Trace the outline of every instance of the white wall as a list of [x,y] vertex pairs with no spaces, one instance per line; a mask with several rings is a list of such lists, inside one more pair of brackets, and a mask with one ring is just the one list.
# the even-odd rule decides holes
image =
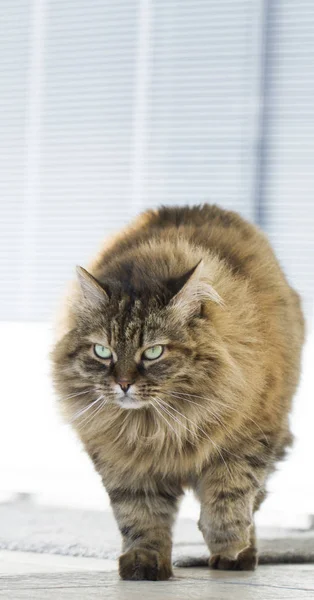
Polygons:
[[[62,423],[56,411],[56,404],[50,383],[48,354],[52,338],[51,328],[47,324],[31,323],[0,323],[2,379],[2,391],[0,431],[0,498],[21,492],[35,494],[39,502],[99,508],[108,507],[109,502],[99,478],[71,429]],[[313,393],[314,389],[313,359],[314,355],[314,336],[311,335],[306,346],[302,381],[292,417],[293,430],[297,438],[296,444],[289,460],[282,464],[269,485],[271,492],[258,518],[260,524],[277,525],[306,526],[309,513],[314,514],[314,484],[309,472],[309,459],[314,450],[312,426],[314,419]],[[195,519],[198,515],[198,506],[189,494],[182,506],[182,513]]]

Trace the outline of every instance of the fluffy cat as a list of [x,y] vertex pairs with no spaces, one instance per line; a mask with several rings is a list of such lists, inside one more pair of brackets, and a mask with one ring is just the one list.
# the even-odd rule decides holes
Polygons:
[[298,295],[289,285],[264,234],[238,215],[215,206],[204,205],[200,207],[166,208],[146,212],[106,244],[87,271],[78,267],[78,281],[72,285],[59,320],[58,340],[52,354],[54,384],[60,399],[60,407],[67,421],[72,423],[101,477],[108,494],[123,540],[123,552],[119,560],[119,572],[123,579],[165,580],[172,575],[171,552],[171,531],[184,488],[192,488],[201,504],[199,526],[210,551],[210,566],[217,569],[254,569],[257,563],[253,515],[265,497],[265,482],[292,439],[289,429],[288,416],[300,372],[300,356],[304,335],[304,323]]

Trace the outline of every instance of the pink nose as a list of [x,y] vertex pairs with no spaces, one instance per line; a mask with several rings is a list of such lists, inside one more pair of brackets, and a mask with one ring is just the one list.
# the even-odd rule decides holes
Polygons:
[[127,392],[132,384],[134,382],[127,379],[124,379],[122,378],[118,380],[117,379],[117,383],[121,388],[124,393],[128,393]]

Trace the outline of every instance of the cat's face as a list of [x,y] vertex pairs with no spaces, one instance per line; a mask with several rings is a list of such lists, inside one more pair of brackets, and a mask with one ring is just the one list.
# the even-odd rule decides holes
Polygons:
[[[148,408],[153,403],[156,410],[167,399],[175,403],[192,389],[196,392],[208,375],[208,367],[204,369],[204,357],[200,352],[197,331],[202,329],[204,322],[201,312],[201,300],[195,292],[195,282],[200,279],[196,268],[187,273],[177,285],[172,281],[176,293],[165,287],[151,290],[147,287],[139,293],[129,293],[118,285],[112,287],[110,294],[82,269],[79,274],[82,291],[81,301],[77,309],[76,327],[63,338],[54,351],[54,377],[60,396],[72,399],[82,411],[94,401],[96,406],[113,405],[122,410],[136,410]],[[214,292],[207,287],[207,297]]]
[[175,390],[177,382],[185,378],[192,367],[195,345],[185,329],[178,324],[174,325],[168,317],[166,309],[158,311],[152,300],[147,299],[145,304],[140,300],[130,301],[126,298],[105,307],[100,311],[89,311],[84,326],[68,335],[72,338],[71,351],[64,358],[68,363],[68,367],[79,380],[82,387],[95,389],[95,394],[101,395],[124,409],[141,409],[166,390]]

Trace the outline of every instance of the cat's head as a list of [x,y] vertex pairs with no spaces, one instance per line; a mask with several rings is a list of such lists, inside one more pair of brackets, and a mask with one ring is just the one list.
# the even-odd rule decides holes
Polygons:
[[[97,279],[78,266],[79,293],[72,308],[75,313],[75,325],[57,345],[53,353],[54,378],[59,395],[77,407],[76,414],[82,413],[94,402],[95,408],[106,405],[118,407],[120,411],[147,409],[153,404],[157,411],[169,410],[163,402],[176,406],[192,392],[196,396],[208,388],[208,378],[219,364],[219,356],[214,341],[214,331],[209,335],[211,325],[206,308],[207,304],[221,305],[221,299],[203,275],[204,265],[202,260],[175,277],[156,277],[156,269],[136,263],[125,262]],[[208,333],[204,342],[204,327]]]

